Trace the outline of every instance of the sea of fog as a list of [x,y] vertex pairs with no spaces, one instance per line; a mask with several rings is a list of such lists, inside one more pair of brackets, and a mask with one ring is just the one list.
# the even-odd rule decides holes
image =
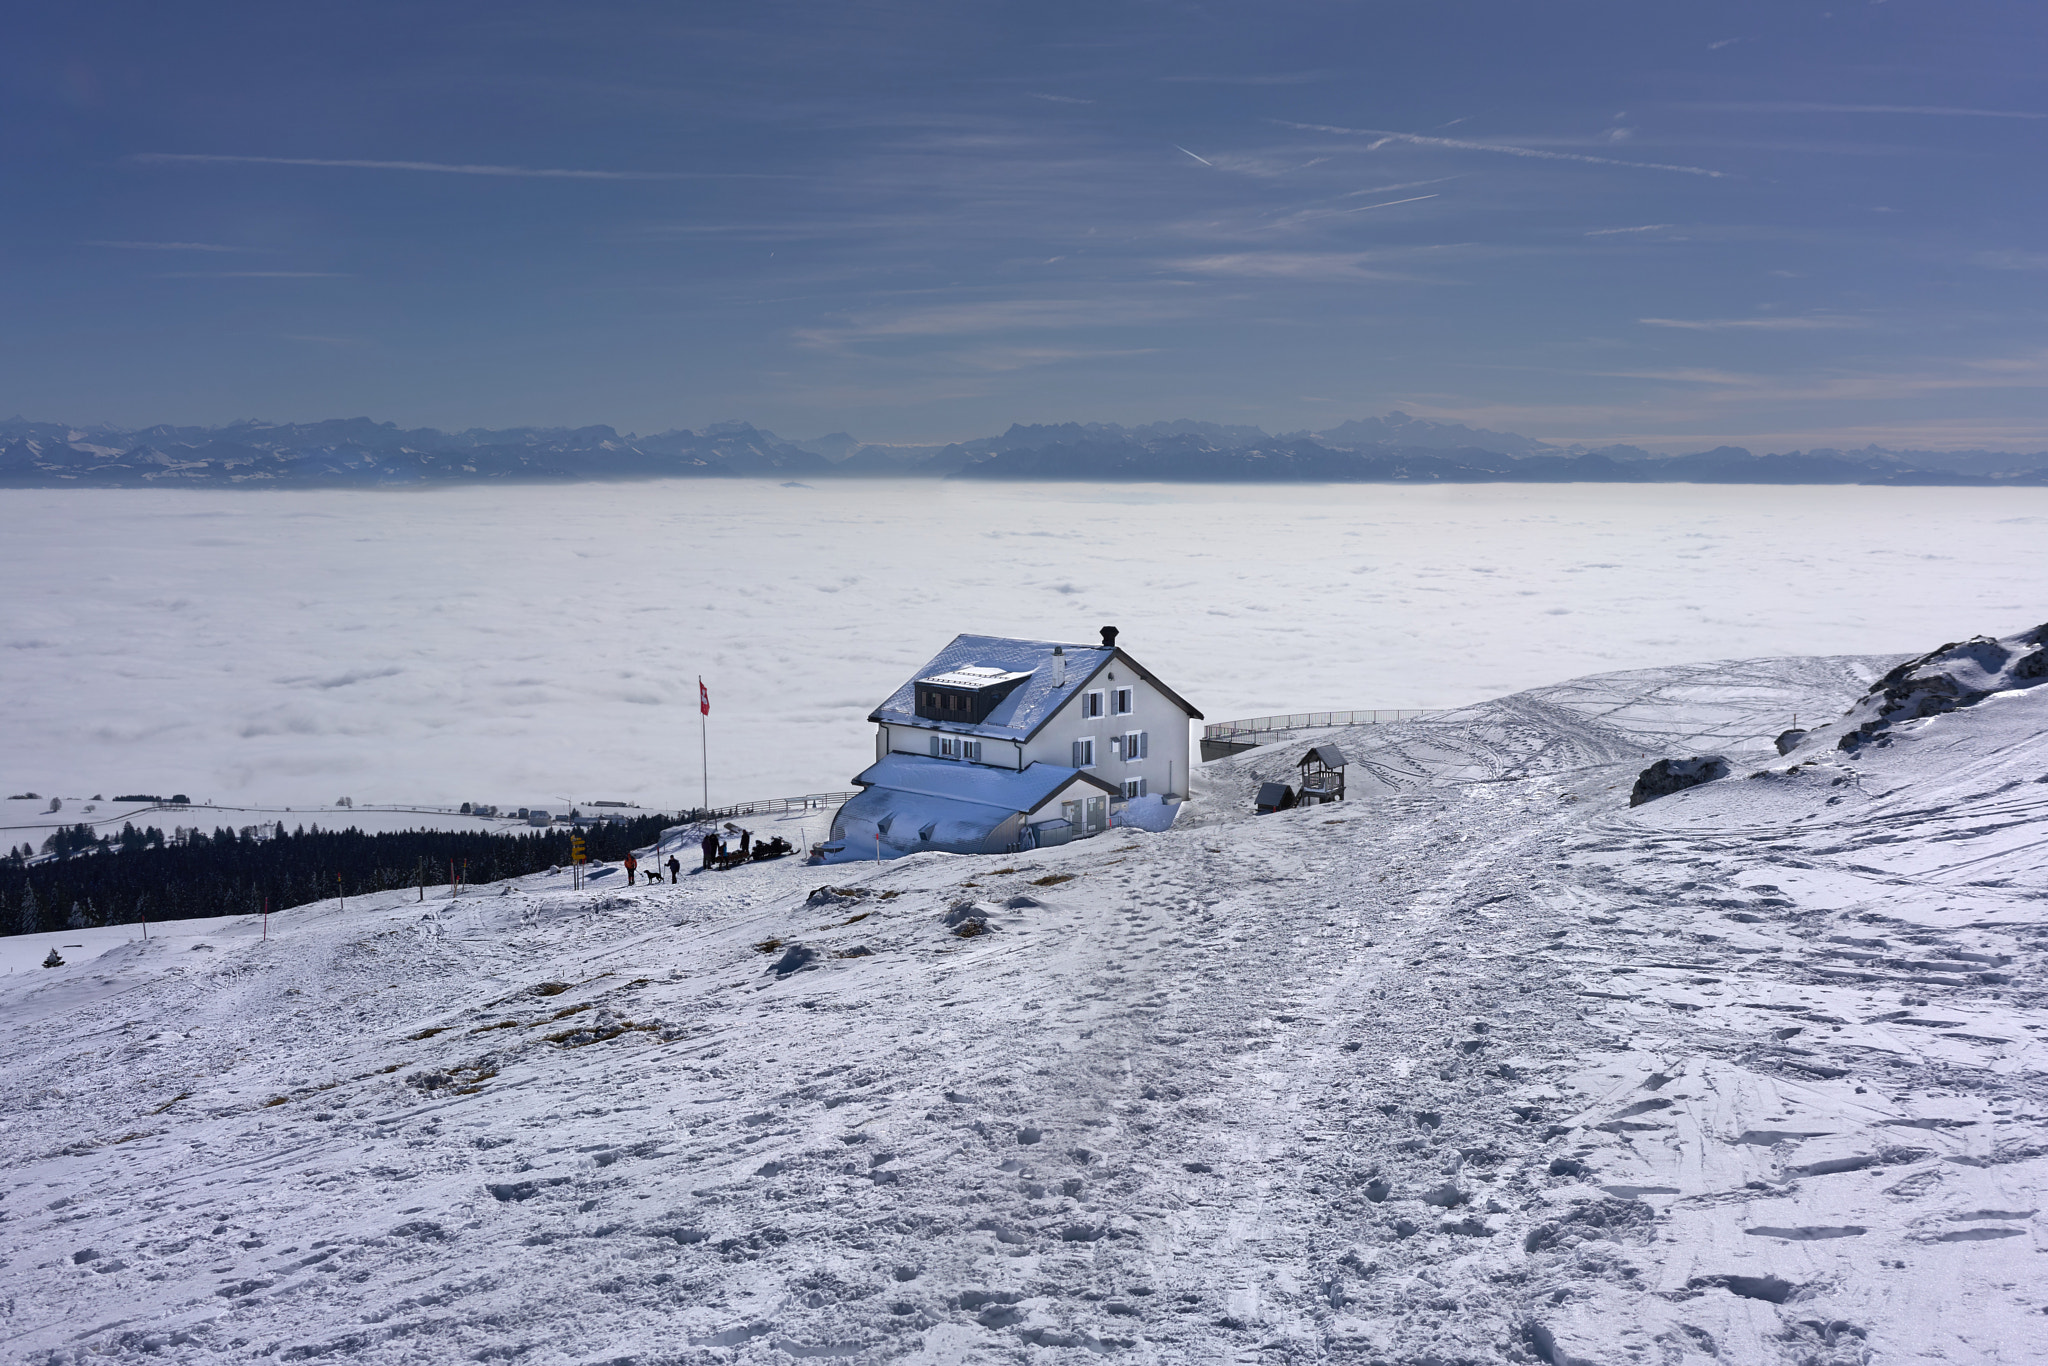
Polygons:
[[695,802],[701,791],[697,676],[710,688],[709,791],[715,802],[840,788],[873,757],[868,711],[956,632],[1088,641],[1112,623],[1130,652],[1214,720],[1305,709],[1447,707],[1595,671],[1730,657],[1923,650],[1974,632],[2006,633],[2048,618],[2048,490],[1643,486],[1098,486],[869,481],[814,487],[711,480],[374,492],[4,490],[9,553],[0,623],[0,787],[68,797],[178,791],[206,801]]

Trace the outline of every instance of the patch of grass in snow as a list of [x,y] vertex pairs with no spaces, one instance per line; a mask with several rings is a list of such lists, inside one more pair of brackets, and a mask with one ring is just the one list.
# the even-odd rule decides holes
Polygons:
[[653,1031],[658,1025],[627,1020],[593,1027],[578,1027],[545,1036],[547,1042],[558,1044],[566,1048],[579,1048],[616,1038],[630,1031]]
[[523,1027],[523,1023],[515,1019],[508,1019],[492,1024],[484,1025],[472,1030],[472,1034],[486,1032],[491,1030],[518,1027]]
[[533,988],[533,993],[545,997],[558,995],[570,989],[570,984],[558,982],[544,982]]
[[449,1026],[437,1026],[424,1029],[408,1037],[408,1041],[423,1041],[445,1031]]
[[1052,886],[1075,880],[1076,875],[1068,874],[1054,874],[1032,880],[1029,885],[1040,886]]
[[188,1091],[179,1093],[154,1109],[148,1112],[151,1115],[161,1114],[179,1101],[189,1098],[192,1093]]
[[753,946],[756,951],[765,954],[772,953],[784,947],[783,941],[778,938],[772,937]]
[[568,1007],[556,1012],[549,1017],[550,1021],[560,1020],[587,1010],[591,1008],[592,1004],[588,1002]]
[[1011,867],[992,871],[991,876],[999,876],[1017,873],[1018,869]]
[[263,1103],[262,1108],[270,1108],[283,1105],[289,1102],[289,1097],[279,1095]]
[[840,922],[840,926],[845,926],[855,924],[867,918],[872,912],[866,912],[853,916],[844,921]]

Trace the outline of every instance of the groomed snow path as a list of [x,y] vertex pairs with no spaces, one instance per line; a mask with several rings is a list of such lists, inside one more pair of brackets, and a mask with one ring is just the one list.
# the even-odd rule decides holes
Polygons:
[[[2048,1124],[2042,1088],[2048,849],[2048,687],[1910,725],[1881,753],[1775,756],[1768,736],[1839,714],[1890,660],[1785,660],[1608,675],[1339,741],[1362,758],[1349,804],[1252,819],[1240,791],[1292,762],[1300,745],[1213,765],[1182,829],[1107,837],[1020,859],[923,855],[877,869],[774,864],[647,889],[543,875],[450,901],[308,906],[271,919],[189,922],[61,968],[2,977],[0,1344],[16,1360],[630,1363],[1225,1361],[1654,1363],[2017,1362],[2048,1360]],[[1648,759],[1706,749],[1748,756],[1733,778],[1628,810],[1628,786]],[[826,880],[867,894],[809,904]]]

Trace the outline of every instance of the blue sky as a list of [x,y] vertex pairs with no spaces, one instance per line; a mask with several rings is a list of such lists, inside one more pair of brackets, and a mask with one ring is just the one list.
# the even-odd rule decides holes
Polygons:
[[2047,12],[2040,4],[1919,0],[1740,3],[974,3],[369,3],[33,4],[14,11],[0,74],[0,411],[74,422],[284,420],[359,415],[447,427],[606,422],[641,432],[740,417],[798,438],[844,428],[867,440],[944,441],[1022,421],[1208,419],[1296,430],[1389,409],[1591,443],[2048,447]]

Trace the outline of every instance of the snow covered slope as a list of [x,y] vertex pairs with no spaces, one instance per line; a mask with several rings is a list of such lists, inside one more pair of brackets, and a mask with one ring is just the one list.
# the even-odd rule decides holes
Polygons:
[[[28,1361],[678,1362],[1315,1359],[1393,1362],[2019,1362],[2043,1358],[2048,1144],[2040,974],[2048,948],[2048,687],[1912,723],[1890,747],[1773,753],[1781,714],[1841,715],[1893,661],[1787,660],[1613,674],[1343,741],[1380,767],[1351,803],[1254,818],[1234,794],[1300,747],[1212,764],[1205,822],[1005,859],[928,854],[861,869],[772,864],[650,888],[540,876],[453,901],[328,904],[254,922],[183,923],[168,937],[0,980],[6,1354]],[[1628,809],[1625,795],[1644,759],[1707,746],[1740,758],[1736,776]]]

